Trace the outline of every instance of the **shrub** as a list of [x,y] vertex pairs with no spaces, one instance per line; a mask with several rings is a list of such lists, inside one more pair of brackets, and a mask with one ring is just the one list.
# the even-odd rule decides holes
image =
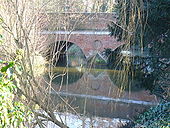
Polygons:
[[16,101],[15,98],[15,94],[17,91],[17,89],[13,82],[13,76],[10,71],[10,68],[12,68],[14,64],[14,62],[9,62],[9,63],[2,61],[0,61],[0,65],[1,69],[0,74],[0,128],[6,128],[10,127],[11,128],[21,128],[26,126],[26,121],[27,123],[31,113],[25,105],[19,101]]

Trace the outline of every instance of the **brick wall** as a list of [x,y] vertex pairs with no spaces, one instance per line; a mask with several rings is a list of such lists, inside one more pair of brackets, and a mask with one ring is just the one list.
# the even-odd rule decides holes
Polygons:
[[[68,41],[74,43],[80,47],[83,51],[87,58],[89,56],[94,53],[92,52],[97,50],[99,51],[103,51],[105,47],[106,48],[109,48],[114,49],[123,44],[124,43],[118,42],[117,42],[115,38],[110,36],[107,27],[110,22],[114,20],[114,14],[110,13],[59,13],[61,14],[55,13],[50,13],[46,16],[48,17],[48,21],[44,27],[45,28],[42,29],[48,33],[43,33],[46,35],[47,39],[46,43],[48,44],[53,43],[57,41]],[[59,34],[58,31],[67,32],[71,31],[70,30],[74,32],[76,31],[76,35],[75,33],[67,34]],[[96,41],[100,43],[97,49],[96,48]],[[96,32],[98,33],[96,35],[95,31]],[[104,34],[100,33],[104,32]],[[84,34],[87,33],[89,34]]]
[[94,51],[102,51],[105,49],[103,48],[108,48],[115,49],[119,46],[123,44],[122,42],[117,42],[115,38],[111,37],[108,35],[100,35],[94,34],[96,35],[90,34],[86,34],[88,35],[82,34],[73,34],[69,35],[61,34],[47,34],[49,35],[45,35],[47,36],[47,40],[46,42],[47,44],[54,43],[58,41],[68,41],[73,43],[79,46],[82,50],[86,57],[90,56],[92,55]]

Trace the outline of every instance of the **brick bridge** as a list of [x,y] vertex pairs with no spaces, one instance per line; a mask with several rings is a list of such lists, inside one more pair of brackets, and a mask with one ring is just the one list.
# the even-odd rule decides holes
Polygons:
[[[95,51],[100,52],[104,50],[104,48],[110,48],[114,50],[114,49],[123,44],[124,43],[118,42],[117,42],[115,38],[110,36],[107,27],[110,22],[114,20],[114,15],[111,13],[66,13],[58,14],[52,13],[50,14],[49,15],[49,24],[46,25],[42,34],[48,36],[47,39],[48,44],[53,43],[57,41],[67,41],[75,44],[81,48],[86,57],[92,56]],[[57,25],[58,19],[65,21],[64,22],[68,21],[61,26],[60,27],[56,27]],[[69,27],[66,26],[69,24]]]
[[[70,99],[71,103],[74,99],[74,97],[77,97],[76,105],[80,105],[84,100],[81,98],[87,99],[87,111],[94,114],[94,110],[90,109],[93,107],[98,113],[97,115],[107,115],[111,117],[118,117],[125,118],[132,117],[142,110],[148,106],[153,105],[155,101],[154,97],[147,92],[143,90],[131,93],[126,91],[122,92],[122,90],[118,88],[112,80],[109,74],[105,69],[101,71],[96,71],[92,72],[86,71],[84,73],[80,73],[76,72],[74,75],[77,82],[72,82],[67,86],[56,86],[57,84],[60,85],[60,82],[56,81],[56,82],[53,86],[55,90],[59,93],[64,96],[69,96],[73,97]],[[109,21],[114,21],[114,14],[108,13],[64,13],[60,14],[52,13],[48,15],[47,22],[41,34],[47,38],[46,42],[48,45],[54,43],[58,41],[67,41],[75,44],[80,47],[87,58],[99,53],[105,49],[103,48],[110,48],[114,50],[119,46],[123,44],[122,42],[117,42],[115,38],[111,37],[107,28],[107,25],[111,22]],[[73,75],[74,74],[70,73],[70,82],[73,78]]]

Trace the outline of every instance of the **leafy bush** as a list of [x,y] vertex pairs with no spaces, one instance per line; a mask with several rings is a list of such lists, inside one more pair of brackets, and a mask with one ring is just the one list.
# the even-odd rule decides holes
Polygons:
[[141,116],[137,117],[134,122],[130,122],[125,125],[119,128],[169,128],[170,126],[170,102],[165,102],[163,103],[162,103],[158,105],[151,108],[145,112],[139,115]]
[[20,128],[24,127],[26,122],[28,122],[28,118],[29,118],[31,113],[30,112],[25,105],[20,102],[16,101],[15,98],[15,94],[17,90],[15,85],[13,83],[13,75],[11,75],[10,68],[12,68],[14,64],[14,62],[9,62],[9,63],[2,61],[0,61],[1,70],[0,73],[0,128],[9,128],[7,127],[14,128]]
[[169,128],[170,126],[170,102],[166,102],[168,103],[163,103],[158,105],[155,107],[153,107],[146,112],[144,114],[140,115],[138,120],[136,120],[136,124],[142,126],[149,128]]

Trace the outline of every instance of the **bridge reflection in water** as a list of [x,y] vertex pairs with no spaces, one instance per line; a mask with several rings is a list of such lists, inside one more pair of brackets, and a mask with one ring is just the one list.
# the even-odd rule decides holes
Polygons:
[[110,80],[110,74],[114,75],[113,74],[119,73],[122,71],[114,70],[103,69],[87,68],[83,68],[79,67],[75,68],[68,67],[70,68],[62,67],[56,67],[53,71],[55,72],[58,77],[56,77],[53,81],[52,88],[53,86],[52,92],[52,96],[56,104],[57,105],[61,103],[61,101],[59,97],[58,98],[59,95],[64,98],[66,98],[68,103],[78,112],[90,116],[96,116],[107,117],[114,118],[112,117],[121,118],[125,118],[127,119],[132,118],[145,109],[156,104],[154,97],[147,92],[143,90],[139,90],[132,92],[122,90],[122,89],[115,85],[111,79],[113,79],[113,77],[112,76]]
[[[65,107],[63,108],[61,97],[63,97],[71,107],[71,109],[74,108],[78,112],[86,115],[93,116],[98,116],[107,117],[114,118],[112,117],[123,118],[127,119],[132,118],[145,109],[151,106],[156,104],[155,97],[148,92],[143,89],[134,87],[129,84],[127,75],[124,71],[120,70],[113,70],[107,68],[107,58],[100,52],[98,50],[94,51],[94,54],[87,58],[83,53],[80,47],[79,47],[73,43],[64,41],[60,41],[55,43],[50,46],[50,50],[47,54],[49,55],[47,59],[53,65],[50,71],[47,71],[52,73],[53,77],[46,76],[48,82],[52,77],[52,88],[51,95],[56,104],[61,111],[66,109]],[[120,78],[121,73],[124,79]],[[128,87],[121,87],[122,84]],[[52,55],[50,51],[55,51]],[[56,50],[60,49],[60,53]],[[68,106],[67,110],[70,108]],[[58,46],[58,49],[55,47]]]

